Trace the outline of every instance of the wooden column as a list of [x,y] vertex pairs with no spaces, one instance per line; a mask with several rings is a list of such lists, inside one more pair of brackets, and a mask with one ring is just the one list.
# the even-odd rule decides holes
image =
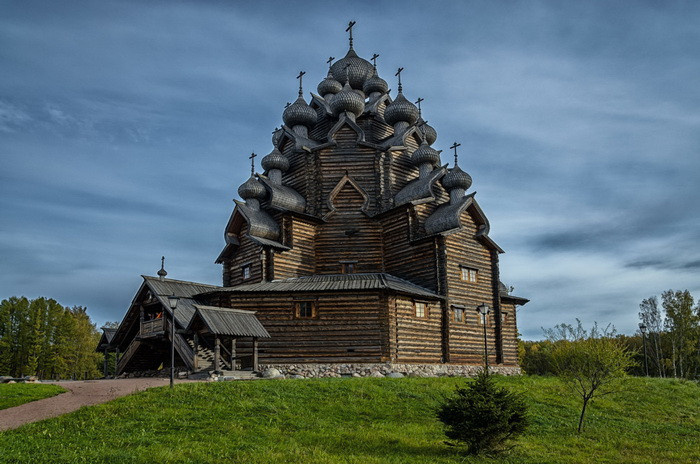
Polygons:
[[232,370],[236,370],[236,364],[235,366],[236,360],[236,338],[232,336],[231,343],[231,368]]
[[194,350],[193,348],[194,355],[193,364],[193,368],[195,372],[198,371],[198,351],[199,347],[198,338],[198,333],[194,331],[194,337],[193,335],[194,341]]
[[117,347],[115,351],[115,378],[118,373],[119,354],[119,348]]
[[257,337],[253,337],[253,371],[258,371],[258,339]]
[[220,341],[218,335],[215,335],[215,343],[214,364],[214,370],[219,372],[220,368]]
[[106,379],[108,372],[108,362],[107,358],[108,354],[108,350],[106,346],[105,348],[104,351],[104,359],[103,366],[104,376]]

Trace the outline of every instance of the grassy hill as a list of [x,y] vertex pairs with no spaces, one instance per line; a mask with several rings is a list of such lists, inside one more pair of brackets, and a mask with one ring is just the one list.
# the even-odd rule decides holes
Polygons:
[[445,395],[451,395],[457,385],[467,380],[454,378],[420,379],[333,379],[181,384],[172,391],[166,388],[154,389],[12,431],[0,433],[0,462],[171,463],[455,463],[467,462],[570,463],[696,463],[700,461],[700,388],[695,383],[658,379],[629,378],[622,392],[593,402],[584,434],[575,434],[579,404],[562,383],[551,377],[498,378],[498,382],[524,393],[531,410],[532,426],[509,454],[495,458],[464,459],[454,447],[445,446],[441,425],[435,418],[434,410]]
[[0,384],[0,409],[4,409],[17,406],[29,402],[57,395],[66,391],[61,386],[46,384],[19,384]]

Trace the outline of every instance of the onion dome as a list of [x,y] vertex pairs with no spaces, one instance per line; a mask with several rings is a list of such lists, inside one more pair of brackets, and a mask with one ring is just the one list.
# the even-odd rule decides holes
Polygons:
[[327,77],[322,81],[319,84],[317,88],[319,95],[324,96],[328,94],[335,94],[341,91],[343,86],[339,81],[333,78],[333,76],[329,70]]
[[437,133],[435,129],[431,126],[426,123],[422,125],[422,129],[425,139],[429,145],[431,145],[436,141],[437,137]]
[[317,118],[317,112],[309,106],[301,95],[297,100],[286,108],[283,113],[283,122],[289,127],[293,127],[297,125],[302,125],[311,128],[315,125]]
[[448,173],[444,176],[441,182],[444,188],[449,191],[455,189],[460,189],[467,190],[472,184],[472,179],[470,175],[462,170],[457,164],[454,168],[450,169]]
[[263,169],[269,171],[275,169],[277,169],[284,172],[288,170],[290,166],[289,160],[275,147],[271,153],[262,158],[261,165]]
[[378,76],[375,68],[373,74],[369,79],[368,78],[365,82],[363,86],[363,90],[365,94],[369,95],[374,92],[378,92],[383,94],[388,92],[388,85],[386,81]]
[[241,198],[245,200],[255,199],[259,200],[265,198],[266,191],[265,187],[252,175],[249,179],[238,188],[238,193]]
[[362,89],[365,81],[372,76],[374,69],[373,65],[368,61],[360,57],[355,53],[354,49],[350,48],[345,57],[335,62],[331,67],[330,71],[335,79],[340,82],[344,82],[346,75],[346,66],[350,85],[354,89]]
[[389,105],[387,107],[384,114],[384,118],[387,123],[392,126],[399,122],[406,122],[410,125],[415,123],[418,118],[418,108],[404,97],[402,93],[399,93],[396,99]]
[[440,161],[440,155],[438,151],[431,147],[424,141],[412,154],[411,159],[414,165],[419,166],[426,163],[430,163],[432,165],[438,164]]
[[329,104],[335,116],[337,116],[346,111],[352,113],[356,116],[361,115],[364,110],[364,101],[363,97],[352,89],[350,85],[346,82],[341,92],[337,93],[331,100]]

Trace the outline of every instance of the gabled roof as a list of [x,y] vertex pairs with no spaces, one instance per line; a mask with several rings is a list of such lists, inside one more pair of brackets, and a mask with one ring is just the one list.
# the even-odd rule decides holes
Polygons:
[[432,189],[436,181],[446,173],[446,165],[430,171],[427,176],[414,179],[404,186],[394,197],[394,204],[397,206],[408,203],[415,202],[424,202],[433,201],[436,199]]
[[269,334],[257,318],[254,311],[250,311],[201,305],[194,305],[195,312],[187,328],[188,330],[192,330],[195,326],[201,322],[211,334],[246,337],[270,338]]
[[276,280],[232,287],[223,287],[217,291],[232,293],[295,292],[355,291],[362,290],[388,290],[420,297],[442,299],[443,297],[427,289],[395,276],[384,273],[359,273],[357,274],[338,274],[305,276],[280,280]]
[[299,193],[290,187],[272,182],[268,177],[261,175],[260,174],[259,179],[267,189],[269,195],[268,199],[270,208],[286,211],[305,212],[306,200]]
[[154,296],[159,300],[169,314],[171,311],[169,305],[168,296],[174,295],[180,298],[175,313],[175,318],[180,326],[186,327],[195,311],[195,306],[196,302],[194,298],[195,295],[204,293],[222,287],[218,286],[171,279],[159,280],[161,278],[142,275],[146,284],[149,288]]
[[478,218],[476,238],[490,248],[494,249],[500,253],[504,252],[488,235],[490,228],[488,220],[483,212],[474,198],[475,191],[454,203],[448,202],[438,207],[433,214],[428,217],[425,222],[425,230],[428,236],[440,234],[448,234],[457,231],[461,229],[461,213],[468,209]]
[[103,332],[97,346],[96,351],[102,351],[109,346],[118,328],[102,327]]

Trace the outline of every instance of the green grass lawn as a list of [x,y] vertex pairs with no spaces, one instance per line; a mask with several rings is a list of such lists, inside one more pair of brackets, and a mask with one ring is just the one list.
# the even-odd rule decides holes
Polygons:
[[441,426],[433,413],[443,397],[467,380],[455,378],[276,380],[269,381],[180,384],[172,392],[167,388],[153,389],[102,405],[84,408],[71,414],[0,433],[0,462],[93,463],[446,463],[479,462],[540,463],[696,463],[700,461],[700,387],[695,383],[658,379],[629,378],[623,392],[596,400],[590,409],[584,434],[577,435],[575,430],[579,411],[577,399],[555,378],[519,377],[498,379],[498,383],[525,393],[533,423],[514,450],[497,458],[463,458],[455,447],[445,446]]
[[20,405],[29,402],[57,395],[66,391],[66,390],[59,386],[47,384],[24,384],[18,383],[16,384],[0,384],[0,410]]

